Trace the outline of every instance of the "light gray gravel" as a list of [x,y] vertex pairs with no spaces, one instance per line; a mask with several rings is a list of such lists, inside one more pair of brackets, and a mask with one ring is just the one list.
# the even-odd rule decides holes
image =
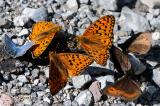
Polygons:
[[[101,92],[105,87],[109,85],[115,81],[114,74],[114,65],[109,59],[106,66],[103,67],[94,63],[92,66],[87,69],[88,74],[81,75],[71,78],[64,89],[63,89],[55,95],[51,95],[50,92],[48,83],[49,71],[49,65],[45,63],[45,65],[40,63],[39,64],[40,60],[36,61],[32,59],[27,60],[27,61],[20,58],[13,59],[4,51],[3,38],[6,33],[9,37],[13,37],[12,41],[17,45],[23,45],[21,49],[24,47],[24,43],[29,45],[30,43],[24,42],[26,41],[26,37],[30,34],[33,23],[38,21],[45,20],[51,21],[57,24],[62,26],[62,32],[64,31],[65,35],[70,34],[79,35],[83,34],[87,27],[93,22],[98,19],[102,16],[107,15],[114,15],[116,20],[114,31],[114,40],[115,44],[125,40],[130,37],[131,31],[135,33],[145,31],[151,31],[153,40],[152,47],[157,48],[152,51],[152,49],[147,56],[142,58],[146,59],[147,63],[152,66],[152,68],[160,62],[160,49],[156,46],[160,46],[160,0],[91,0],[0,0],[0,78],[0,83],[3,85],[0,85],[0,93],[7,93],[13,99],[15,106],[58,106],[80,106],[87,106],[91,105],[100,106],[139,106],[148,105],[147,98],[150,104],[154,106],[158,106],[160,102],[160,95],[159,91],[152,82],[147,82],[143,76],[139,75],[138,80],[140,79],[140,83],[145,99],[141,96],[138,101],[132,102],[125,102],[119,98],[109,97],[111,96],[103,97]],[[160,73],[159,68],[151,70],[153,75],[151,78],[160,88]],[[137,72],[142,72],[144,71],[146,75],[147,73],[140,64]],[[0,97],[0,106],[2,101]],[[16,47],[14,50],[18,50]],[[146,67],[148,70],[148,65]]]

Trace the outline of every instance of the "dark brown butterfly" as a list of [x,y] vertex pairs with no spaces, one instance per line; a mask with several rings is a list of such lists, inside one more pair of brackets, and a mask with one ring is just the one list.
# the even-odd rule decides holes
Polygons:
[[141,94],[141,90],[138,84],[134,81],[128,76],[127,75],[123,77],[122,78],[115,82],[115,84],[105,88],[104,91],[105,94],[117,97],[120,97],[125,100],[130,101],[137,99]]
[[152,42],[152,38],[151,33],[147,32],[142,32],[135,35],[131,35],[133,36],[122,44],[119,45],[119,47],[121,47],[123,51],[129,53],[127,52],[131,52],[137,55],[143,55],[145,54],[150,50]]
[[49,80],[50,90],[53,96],[55,94],[65,86],[67,82],[69,77],[75,76],[78,75],[83,72],[85,68],[87,68],[92,62],[93,64],[93,60],[88,56],[82,54],[74,53],[61,53],[57,54],[53,52],[51,52],[49,53],[50,63],[49,76]]
[[111,51],[112,59],[115,65],[115,67],[120,74],[124,76],[123,77],[119,79],[119,80],[115,82],[115,84],[105,88],[104,91],[105,94],[117,97],[122,97],[122,99],[130,101],[133,100],[137,99],[141,94],[141,91],[139,86],[132,78],[136,71],[136,75],[139,71],[140,70],[145,70],[145,68],[138,68],[141,67],[141,63],[143,65],[137,58],[129,54],[125,54],[121,49],[115,46],[112,46]]

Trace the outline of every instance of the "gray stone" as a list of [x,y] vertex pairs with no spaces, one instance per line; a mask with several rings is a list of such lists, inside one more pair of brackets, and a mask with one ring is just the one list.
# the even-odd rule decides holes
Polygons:
[[92,94],[95,102],[98,102],[101,98],[102,95],[101,90],[100,83],[98,81],[94,81],[96,82],[93,82],[89,88],[89,90]]
[[29,87],[22,87],[20,91],[22,94],[30,94],[31,92],[31,88]]
[[22,29],[21,32],[16,36],[22,37],[20,36],[29,35],[29,33],[28,29],[24,28],[26,29]]
[[66,4],[68,7],[69,8],[72,10],[77,11],[78,7],[78,5],[77,0],[68,0]]
[[73,101],[72,102],[72,106],[79,106],[77,102],[75,100]]
[[92,105],[93,101],[93,97],[90,91],[86,90],[81,92],[80,92],[78,96],[76,98],[75,96],[75,100],[79,105],[83,105],[88,106]]
[[157,69],[153,69],[153,77],[152,78],[156,84],[160,87],[160,68],[155,68]]
[[19,93],[20,93],[19,89],[13,88],[11,90],[11,94],[14,95],[18,94]]
[[17,79],[19,82],[23,82],[24,83],[28,82],[28,79],[23,75],[19,75]]
[[3,7],[5,5],[5,1],[4,0],[0,0],[0,7]]
[[150,95],[153,95],[157,90],[155,86],[147,86],[146,89],[146,91],[150,93]]
[[130,31],[132,30],[138,32],[143,32],[147,30],[151,30],[150,29],[149,23],[146,18],[136,13],[127,7],[123,7],[121,13],[121,15],[119,19],[119,23],[122,29],[122,30],[126,31]]
[[146,5],[150,8],[155,8],[158,7],[156,8],[160,7],[160,0],[140,0],[142,3]]
[[33,83],[33,87],[34,86],[38,85],[39,81],[39,79],[35,79]]
[[43,84],[45,84],[47,79],[46,78],[44,75],[39,75],[39,81]]
[[32,104],[32,103],[31,99],[24,99],[22,102],[23,104],[31,106]]
[[80,0],[78,1],[82,4],[88,4],[89,0]]
[[153,18],[153,14],[149,13],[148,12],[146,16],[147,20],[152,20]]
[[73,86],[76,88],[81,88],[86,84],[90,82],[92,81],[90,80],[92,80],[90,75],[88,74],[89,75],[84,75],[74,76],[72,79]]
[[63,105],[64,106],[71,106],[72,105],[71,102],[72,104],[71,100],[68,100],[64,102]]
[[43,101],[44,101],[50,104],[51,102],[51,100],[47,97],[43,97]]
[[63,4],[68,1],[66,0],[55,0],[56,2],[62,5]]
[[43,91],[38,91],[37,94],[38,97],[40,97],[44,96],[45,92]]
[[158,18],[153,18],[150,22],[150,24],[154,27],[158,29],[160,29],[160,16],[156,17]]
[[76,14],[75,13],[72,9],[71,11],[67,11],[67,12],[61,14],[63,19],[65,20],[70,18],[75,17]]
[[95,79],[101,83],[101,89],[103,89],[111,83],[114,83],[114,77],[111,75],[105,75],[107,76],[102,76]]
[[[25,42],[25,40],[18,37],[17,39],[16,37],[16,42],[14,42],[18,45],[23,45]],[[13,40],[14,40],[14,39],[13,38]]]
[[135,58],[134,54],[130,53],[129,54],[128,56],[131,63],[132,67],[133,70],[135,75],[139,75],[140,74],[146,70],[146,66],[136,57]]
[[36,9],[30,8],[25,8],[22,13],[24,13],[22,14],[27,16],[36,22],[43,20],[46,20],[48,15],[47,10],[46,8],[42,7]]
[[43,69],[45,74],[46,78],[49,78],[49,67],[46,67]]
[[8,29],[6,28],[10,28],[10,27],[12,24],[12,22],[7,19],[3,18],[0,18],[0,27]]
[[156,31],[158,32],[153,32],[152,35],[152,39],[155,40],[160,40],[160,32]]
[[98,4],[106,10],[117,10],[117,3],[116,5],[117,1],[118,0],[97,0]]
[[33,78],[38,78],[39,73],[39,69],[33,69],[31,72]]
[[127,106],[123,103],[114,103],[109,106]]
[[13,21],[15,26],[23,26],[29,21],[29,17],[25,15],[23,15],[15,17]]

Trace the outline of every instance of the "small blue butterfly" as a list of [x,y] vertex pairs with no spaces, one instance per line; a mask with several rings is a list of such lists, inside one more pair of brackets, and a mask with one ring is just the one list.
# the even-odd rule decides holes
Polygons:
[[18,45],[13,42],[10,37],[7,36],[9,35],[5,35],[4,40],[5,47],[5,51],[14,58],[22,56],[28,51],[26,50],[28,50],[35,44],[32,42],[28,42],[21,46]]

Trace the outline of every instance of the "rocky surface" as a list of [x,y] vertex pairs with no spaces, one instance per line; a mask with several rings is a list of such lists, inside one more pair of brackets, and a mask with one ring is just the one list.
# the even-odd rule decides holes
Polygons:
[[[0,90],[0,105],[4,106],[8,106],[13,104],[16,106],[25,106],[23,105],[32,106],[51,106],[49,105],[58,106],[62,105],[67,106],[88,106],[92,105],[99,106],[136,106],[151,105],[156,106],[160,105],[160,72],[159,68],[154,68],[160,61],[160,15],[160,0],[0,0],[0,83],[1,81]],[[48,20],[58,24],[62,26],[62,30],[67,34],[81,35],[89,25],[100,17],[106,15],[114,15],[116,19],[116,22],[114,30],[114,41],[115,43],[126,40],[130,35],[132,31],[135,33],[145,31],[151,31],[153,40],[152,45],[153,48],[145,58],[147,61],[147,68],[151,69],[151,73],[147,71],[144,76],[143,75],[138,78],[143,92],[141,97],[137,100],[132,102],[126,102],[118,98],[104,96],[101,91],[107,86],[115,82],[114,75],[107,70],[115,70],[112,61],[108,62],[107,66],[103,67],[96,64],[92,65],[92,68],[87,69],[88,73],[77,76],[71,79],[64,89],[63,89],[55,95],[51,95],[48,84],[49,68],[48,64],[43,65],[38,62],[25,60],[17,58],[13,59],[4,51],[3,44],[3,38],[6,33],[9,37],[13,37],[13,42],[19,45],[23,45],[28,35],[30,34],[33,23],[37,22],[41,20]],[[146,73],[150,77],[145,78]]]

